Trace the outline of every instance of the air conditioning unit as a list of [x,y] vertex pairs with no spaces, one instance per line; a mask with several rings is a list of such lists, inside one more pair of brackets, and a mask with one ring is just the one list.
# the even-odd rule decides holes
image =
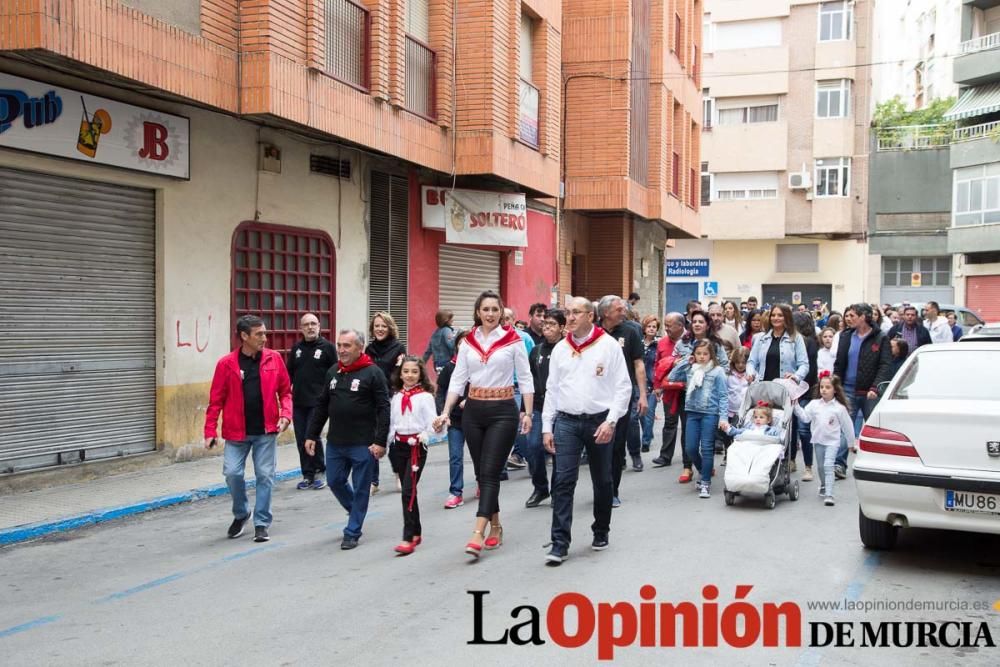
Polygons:
[[788,174],[788,189],[807,189],[811,187],[811,182],[810,175],[806,170],[801,172],[792,172]]

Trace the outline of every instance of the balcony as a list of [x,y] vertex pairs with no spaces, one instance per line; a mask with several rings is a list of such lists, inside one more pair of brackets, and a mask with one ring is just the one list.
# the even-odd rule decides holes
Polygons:
[[435,91],[436,83],[436,54],[430,47],[407,34],[405,41],[405,105],[406,109],[429,120],[435,120],[437,116]]
[[537,149],[540,145],[539,140],[539,90],[529,82],[520,77],[519,85],[518,139],[530,146]]
[[756,171],[783,171],[787,169],[788,161],[788,122],[784,120],[769,122],[713,126],[711,133],[706,133],[702,139],[702,160],[708,161],[715,171],[733,172]]
[[370,16],[367,10],[351,0],[326,0],[324,5],[325,15],[325,71],[335,79],[362,90],[367,91],[369,87],[369,60]]
[[[948,146],[952,140],[951,124],[934,124],[932,125],[921,125],[879,128],[876,132],[876,148],[877,152],[918,150],[938,148]],[[955,130],[956,134],[960,130]]]
[[1000,80],[1000,32],[977,37],[961,43],[961,54],[956,57],[954,61],[953,77],[955,82],[962,85],[978,85],[994,81]]

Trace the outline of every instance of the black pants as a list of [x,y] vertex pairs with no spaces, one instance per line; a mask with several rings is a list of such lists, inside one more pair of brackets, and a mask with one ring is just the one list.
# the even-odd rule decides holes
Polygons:
[[684,403],[685,399],[683,392],[678,399],[678,409],[676,414],[670,415],[670,407],[665,401],[663,406],[664,418],[660,456],[668,462],[672,464],[679,428],[681,432],[681,447],[682,461],[684,468],[691,468],[693,464],[689,457],[683,444],[686,430],[685,424]]
[[[623,470],[626,465],[626,454],[630,431],[632,425],[631,416],[636,407],[638,400],[638,393],[633,390],[628,412],[617,421],[613,440],[612,467],[613,489],[613,496],[618,497]],[[639,454],[638,447],[633,454]]]
[[315,451],[313,456],[308,455],[304,447],[306,432],[315,407],[294,406],[293,411],[293,424],[300,461],[300,467],[303,478],[311,480],[317,476],[325,473],[325,458],[322,439],[317,437]]
[[489,518],[499,511],[498,497],[501,471],[511,451],[518,428],[518,409],[514,400],[490,401],[468,399],[462,416],[462,427],[469,449],[480,490],[480,495],[477,516]]
[[[418,502],[416,497],[417,491],[416,487],[424,469],[427,458],[427,449],[423,444],[411,445],[397,441],[390,446],[388,455],[392,469],[400,477],[402,492],[401,496],[404,522],[403,540],[409,542],[416,536],[422,536],[422,531]],[[417,448],[417,471],[412,470],[412,448]]]

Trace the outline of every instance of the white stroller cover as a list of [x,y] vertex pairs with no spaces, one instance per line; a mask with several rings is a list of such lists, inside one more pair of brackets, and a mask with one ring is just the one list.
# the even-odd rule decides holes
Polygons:
[[747,433],[741,435],[739,440],[734,441],[728,450],[726,468],[724,479],[726,490],[735,493],[764,496],[771,487],[771,471],[775,463],[783,453],[784,447],[776,438],[765,436],[761,434]]

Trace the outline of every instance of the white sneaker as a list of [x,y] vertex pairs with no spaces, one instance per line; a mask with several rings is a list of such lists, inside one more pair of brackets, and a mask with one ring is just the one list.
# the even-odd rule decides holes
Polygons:
[[824,505],[827,506],[834,506],[835,504],[834,498],[831,496],[826,496],[824,500]]
[[710,488],[710,484],[704,483],[699,486],[699,498],[706,499],[711,497]]
[[814,479],[812,470],[812,466],[806,466],[801,478],[801,481],[811,481]]

